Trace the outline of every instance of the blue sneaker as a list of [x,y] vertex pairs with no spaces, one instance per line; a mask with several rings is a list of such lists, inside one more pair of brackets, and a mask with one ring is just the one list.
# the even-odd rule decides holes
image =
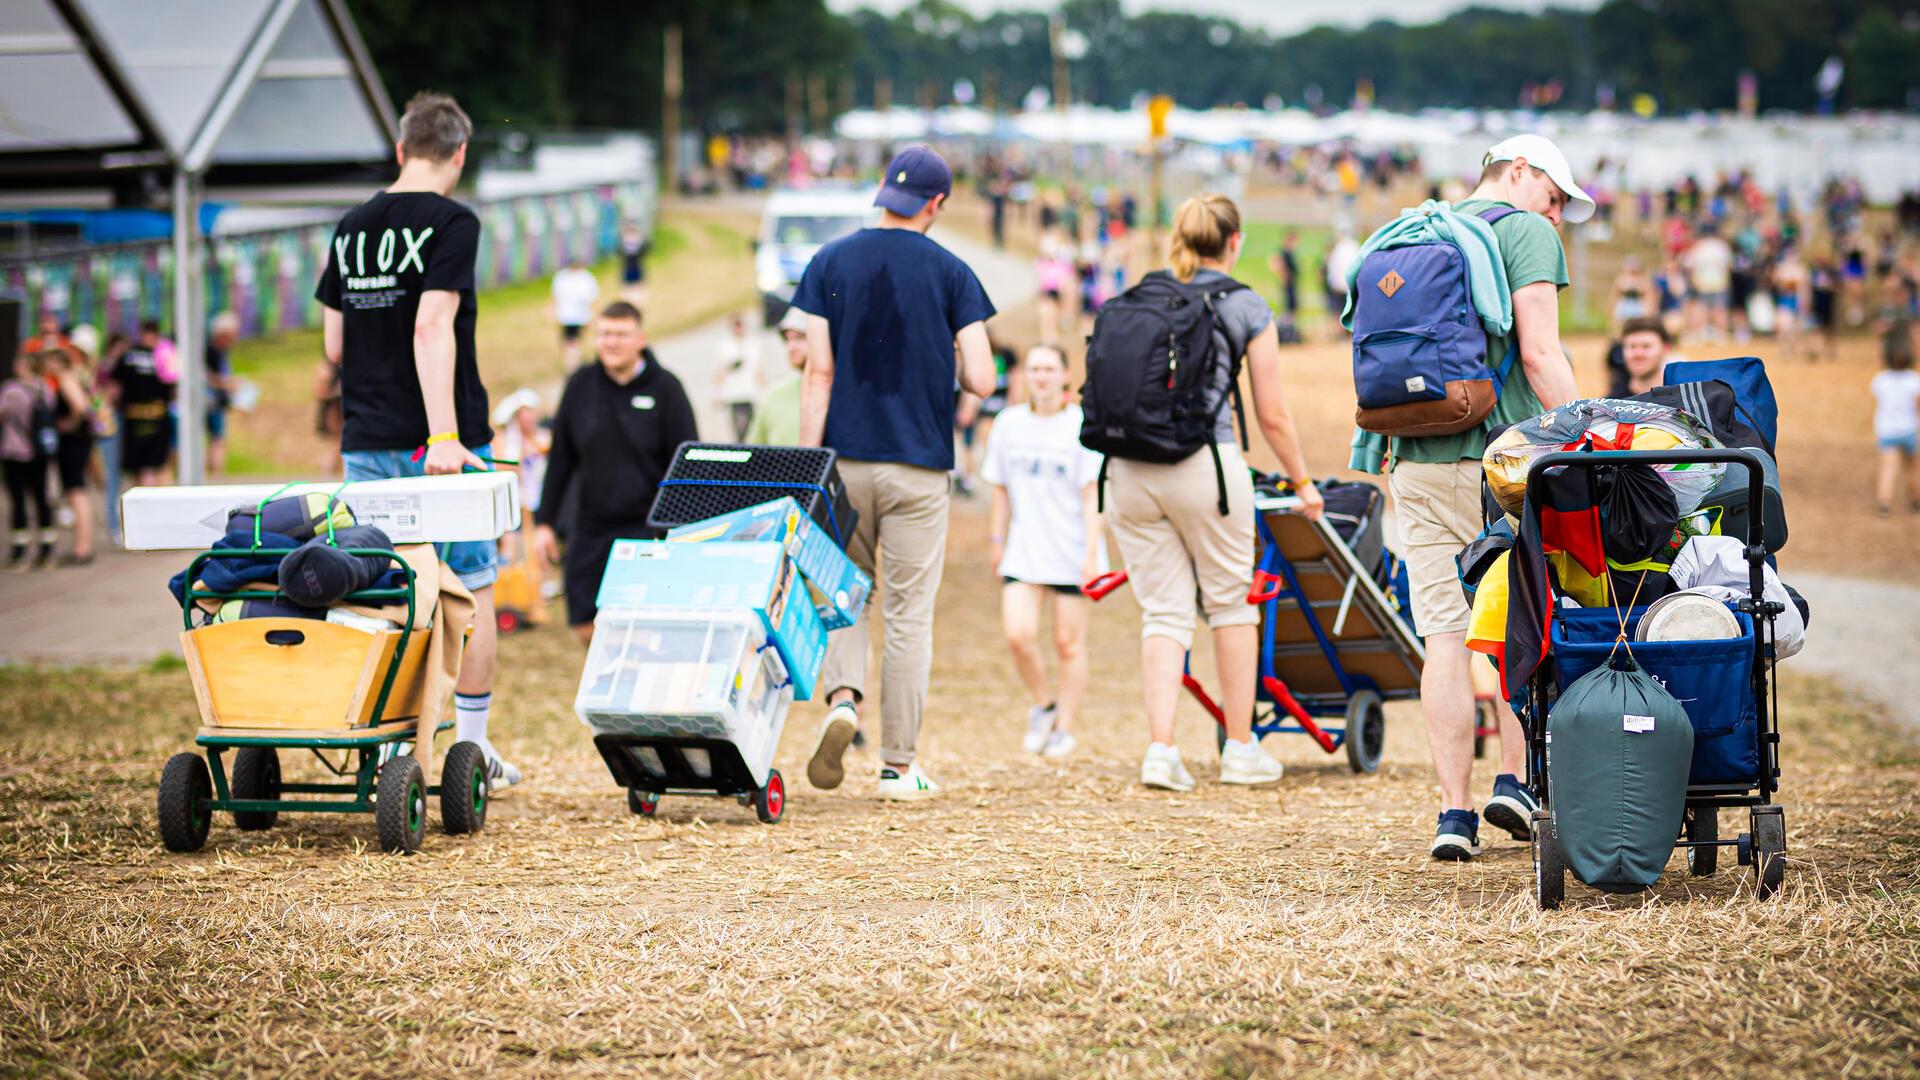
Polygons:
[[1516,841],[1531,842],[1531,815],[1538,807],[1537,800],[1514,774],[1499,774],[1495,779],[1492,796],[1482,811],[1485,821],[1491,826],[1504,830]]
[[1482,852],[1477,837],[1478,815],[1471,811],[1463,810],[1447,810],[1439,815],[1436,837],[1430,850],[1433,858],[1454,861],[1466,861]]

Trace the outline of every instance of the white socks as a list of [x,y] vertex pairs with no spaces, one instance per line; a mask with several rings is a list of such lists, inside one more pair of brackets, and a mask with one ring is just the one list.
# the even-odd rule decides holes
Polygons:
[[455,692],[454,699],[456,741],[469,741],[479,744],[490,760],[499,756],[486,737],[491,703],[491,694],[469,695]]

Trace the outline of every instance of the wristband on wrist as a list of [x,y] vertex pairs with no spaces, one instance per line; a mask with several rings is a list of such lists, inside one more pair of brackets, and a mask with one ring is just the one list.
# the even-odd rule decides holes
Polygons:
[[430,435],[427,439],[425,445],[432,446],[439,443],[457,440],[459,436],[457,431],[450,431]]

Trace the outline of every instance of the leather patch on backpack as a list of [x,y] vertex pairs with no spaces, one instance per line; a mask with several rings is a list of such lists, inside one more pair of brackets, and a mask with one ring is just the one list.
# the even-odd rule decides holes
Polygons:
[[1394,270],[1390,270],[1377,283],[1377,287],[1386,297],[1390,298],[1405,284],[1405,280]]

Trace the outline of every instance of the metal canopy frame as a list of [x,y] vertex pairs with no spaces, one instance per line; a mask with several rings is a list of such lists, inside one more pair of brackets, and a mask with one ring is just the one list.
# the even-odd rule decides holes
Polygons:
[[[134,143],[90,148],[67,147],[0,152],[0,188],[43,190],[108,187],[116,191],[116,202],[156,200],[163,179],[172,220],[174,339],[180,355],[179,416],[180,479],[190,485],[204,479],[205,366],[202,361],[206,314],[199,272],[204,247],[197,225],[210,174],[254,186],[356,177],[372,180],[381,175],[397,136],[396,115],[342,0],[269,0],[205,109],[191,122],[191,135],[178,145],[170,141],[152,106],[96,21],[99,11],[85,0],[45,0],[138,136]],[[251,92],[261,82],[273,52],[295,15],[310,4],[343,57],[347,76],[373,119],[386,145],[338,162],[317,162],[306,156],[290,156],[283,162],[253,160],[231,167],[220,166],[216,151]]]

